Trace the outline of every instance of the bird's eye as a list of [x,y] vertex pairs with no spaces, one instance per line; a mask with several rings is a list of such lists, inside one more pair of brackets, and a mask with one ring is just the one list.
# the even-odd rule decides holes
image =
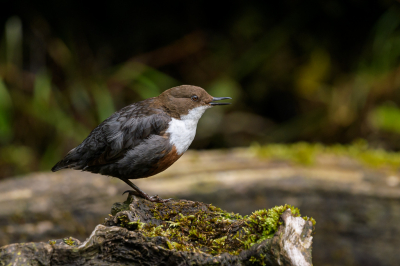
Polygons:
[[196,95],[194,95],[190,98],[194,101],[198,101],[199,99],[200,98]]

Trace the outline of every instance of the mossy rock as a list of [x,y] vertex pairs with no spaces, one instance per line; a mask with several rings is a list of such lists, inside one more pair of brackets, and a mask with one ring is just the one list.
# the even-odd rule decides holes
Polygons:
[[0,249],[0,266],[24,261],[24,265],[176,265],[311,265],[311,254],[312,234],[315,222],[312,218],[301,218],[298,209],[288,205],[281,206],[266,210],[259,210],[248,216],[243,217],[238,214],[229,213],[209,204],[184,200],[172,201],[165,203],[153,203],[143,199],[129,196],[125,203],[115,203],[112,208],[111,213],[102,226],[98,225],[88,239],[82,243],[72,237],[61,240],[52,240],[47,243],[36,243],[16,244],[5,246]]
[[[105,225],[112,226],[120,226],[139,233],[146,237],[162,237],[166,239],[164,248],[180,251],[203,253],[214,255],[225,253],[232,255],[238,255],[245,250],[268,239],[272,239],[283,221],[279,218],[286,210],[290,210],[292,217],[300,217],[300,213],[297,208],[287,205],[275,207],[268,210],[259,210],[248,216],[243,217],[239,214],[229,213],[209,204],[184,200],[172,201],[165,203],[155,203],[145,200],[130,197],[123,203],[114,203],[111,217],[106,219]],[[304,221],[310,221],[314,226],[315,220],[304,216]]]

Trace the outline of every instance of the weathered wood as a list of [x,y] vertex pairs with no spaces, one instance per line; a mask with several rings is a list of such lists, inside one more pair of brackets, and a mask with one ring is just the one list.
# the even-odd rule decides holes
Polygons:
[[[0,265],[144,265],[255,265],[286,265],[307,266],[312,265],[311,258],[311,251],[313,226],[311,221],[307,221],[300,217],[295,217],[290,209],[285,210],[280,217],[281,224],[273,236],[244,250],[237,254],[232,255],[226,252],[212,255],[206,251],[215,248],[204,245],[202,250],[196,246],[197,241],[201,241],[201,238],[186,238],[193,243],[188,246],[194,250],[181,251],[173,245],[171,235],[149,237],[147,229],[136,226],[138,222],[145,227],[154,228],[161,224],[166,228],[179,227],[179,222],[183,224],[183,217],[190,217],[195,220],[198,213],[205,214],[210,220],[208,232],[222,231],[225,235],[218,235],[218,239],[224,236],[225,245],[232,245],[232,248],[240,247],[241,242],[234,237],[250,223],[249,219],[234,220],[221,218],[220,215],[229,215],[208,204],[184,200],[174,201],[159,205],[135,197],[128,202],[115,204],[112,210],[113,215],[106,219],[105,223],[96,227],[88,239],[82,243],[75,239],[54,240],[49,243],[32,243],[12,244],[0,248]],[[182,224],[177,230],[186,230]],[[216,243],[212,239],[203,243]],[[217,218],[222,219],[220,224],[215,219]],[[226,228],[220,228],[222,221]],[[173,222],[177,224],[172,226],[168,224]],[[222,245],[223,249],[228,248]],[[200,230],[200,226],[195,228]]]

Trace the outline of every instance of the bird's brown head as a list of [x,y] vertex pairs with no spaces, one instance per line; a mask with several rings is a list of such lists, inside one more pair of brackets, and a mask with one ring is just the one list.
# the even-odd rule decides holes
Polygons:
[[226,105],[231,103],[225,103],[215,102],[220,100],[231,99],[230,97],[219,97],[217,98],[210,95],[203,89],[200,87],[189,85],[182,85],[180,86],[171,88],[165,91],[161,94],[158,97],[161,103],[167,110],[170,113],[174,116],[178,116],[180,118],[181,116],[188,115],[191,110],[199,110],[201,116],[206,109],[216,105]]

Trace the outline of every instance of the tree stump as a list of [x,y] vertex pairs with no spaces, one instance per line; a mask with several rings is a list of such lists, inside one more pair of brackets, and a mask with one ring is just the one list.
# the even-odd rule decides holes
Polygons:
[[238,214],[229,213],[209,204],[185,200],[175,200],[165,203],[154,203],[130,195],[125,202],[114,204],[108,217],[103,224],[97,225],[88,239],[82,243],[77,239],[71,237],[57,240],[51,240],[47,243],[21,243],[4,246],[0,249],[0,265],[162,265],[294,265],[303,266],[312,265],[311,257],[312,235],[315,221],[311,218],[301,217],[298,209],[288,205],[275,207],[271,209],[255,211],[251,215],[243,217]]

